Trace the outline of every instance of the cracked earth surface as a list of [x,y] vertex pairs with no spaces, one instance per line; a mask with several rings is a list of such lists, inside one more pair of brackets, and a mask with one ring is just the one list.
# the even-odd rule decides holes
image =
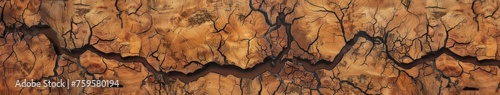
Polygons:
[[[346,94],[500,94],[500,61],[499,46],[500,36],[499,1],[493,0],[200,0],[9,0],[1,0],[0,33],[0,93],[15,94],[37,93],[46,94],[242,94],[246,95],[263,94],[313,94],[317,95]],[[15,80],[32,79],[36,81],[67,79],[86,79],[119,80],[123,88],[28,88],[14,87]]]

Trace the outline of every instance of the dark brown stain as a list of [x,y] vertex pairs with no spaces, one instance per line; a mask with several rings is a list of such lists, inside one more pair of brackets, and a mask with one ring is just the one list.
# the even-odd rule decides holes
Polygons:
[[87,66],[85,67],[87,68],[89,72],[95,73],[99,73],[104,72],[105,68],[102,66],[98,64],[100,63],[91,63]]
[[91,9],[80,8],[78,9],[77,9],[76,13],[79,15],[83,15],[91,11],[89,10]]

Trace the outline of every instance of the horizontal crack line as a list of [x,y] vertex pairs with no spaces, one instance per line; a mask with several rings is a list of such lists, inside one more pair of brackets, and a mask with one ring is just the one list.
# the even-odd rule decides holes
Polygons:
[[[206,75],[209,73],[217,73],[221,75],[232,75],[241,78],[254,78],[259,75],[267,71],[277,73],[282,69],[287,61],[292,62],[294,61],[307,63],[309,64],[302,64],[306,71],[312,72],[316,70],[325,69],[333,69],[341,61],[343,57],[354,45],[358,41],[359,37],[364,38],[372,42],[379,40],[384,42],[381,37],[372,37],[364,31],[358,31],[353,38],[347,41],[345,46],[341,49],[339,54],[336,55],[333,61],[330,61],[322,59],[313,64],[312,64],[310,59],[305,59],[297,57],[289,58],[281,58],[284,54],[279,55],[278,58],[282,60],[271,60],[270,56],[267,57],[260,63],[251,68],[244,69],[234,65],[221,65],[215,62],[209,62],[198,69],[191,73],[186,74],[179,71],[175,71],[163,72],[157,71],[152,65],[147,62],[146,58],[139,56],[135,56],[123,57],[118,53],[106,53],[99,50],[93,46],[89,44],[84,45],[83,47],[70,50],[65,48],[60,47],[59,41],[57,39],[57,32],[52,29],[48,26],[42,25],[43,26],[38,25],[38,26],[28,28],[31,30],[35,29],[41,31],[38,33],[44,34],[49,40],[53,45],[55,51],[57,55],[65,54],[74,57],[78,57],[86,51],[90,51],[104,58],[116,60],[120,62],[140,62],[148,71],[153,73],[156,75],[161,75],[164,80],[169,79],[178,79],[185,83],[187,83],[198,80],[197,79]],[[413,61],[409,63],[401,63],[397,61],[393,58],[389,58],[395,64],[405,69],[410,69],[415,66],[426,62],[434,60],[444,53],[460,61],[464,62],[468,62],[478,66],[493,65],[500,66],[500,60],[494,60],[490,59],[484,60],[479,60],[475,57],[471,56],[461,56],[453,52],[448,48],[443,47],[435,51],[428,52],[428,53],[420,58]],[[290,48],[287,45],[280,54],[284,51],[288,52]],[[273,62],[277,62],[275,66],[273,66],[269,63]]]

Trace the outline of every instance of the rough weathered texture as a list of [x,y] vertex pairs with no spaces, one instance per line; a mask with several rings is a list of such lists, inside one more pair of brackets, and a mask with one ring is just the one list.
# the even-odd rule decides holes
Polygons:
[[[0,21],[0,76],[0,93],[15,94],[24,93],[59,94],[161,94],[243,94],[248,95],[267,94],[409,94],[500,94],[500,55],[499,51],[500,31],[500,13],[496,13],[500,7],[500,1],[494,0],[1,0],[0,5],[1,10]],[[82,88],[78,87],[64,88],[28,88],[14,87],[17,79],[34,79],[35,81],[67,79],[74,80],[91,79],[120,80],[121,88]]]

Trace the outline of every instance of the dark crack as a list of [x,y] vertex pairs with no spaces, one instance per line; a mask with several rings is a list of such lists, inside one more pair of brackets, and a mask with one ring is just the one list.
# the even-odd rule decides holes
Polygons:
[[[210,62],[206,64],[201,68],[191,73],[185,74],[181,72],[177,71],[165,72],[161,72],[154,69],[152,65],[148,63],[144,57],[136,56],[123,57],[118,53],[105,53],[97,49],[93,45],[87,44],[80,48],[76,48],[71,50],[60,47],[59,42],[56,36],[56,32],[52,30],[49,26],[35,26],[28,29],[37,29],[48,38],[51,43],[55,46],[54,51],[55,49],[56,54],[60,55],[64,54],[73,57],[77,58],[86,51],[90,51],[104,58],[116,60],[122,62],[139,62],[151,72],[157,75],[163,75],[164,78],[178,79],[186,83],[194,81],[201,77],[206,75],[211,72],[216,73],[223,75],[233,75],[237,77],[244,78],[253,78],[267,71],[274,73],[278,73],[284,65],[286,61],[299,60],[304,60],[306,63],[311,61],[308,59],[304,59],[296,57],[290,59],[290,58],[281,58],[286,54],[290,49],[290,47],[285,47],[277,56],[283,60],[269,60],[268,56],[262,63],[258,64],[251,68],[243,69],[237,66],[231,65],[220,65],[214,62]],[[436,51],[432,51],[423,56],[419,59],[415,59],[413,62],[407,63],[401,63],[397,61],[393,58],[391,59],[396,65],[405,69],[409,69],[418,65],[419,64],[434,60],[442,54],[446,54],[460,61],[465,62],[471,63],[480,66],[486,66],[490,65],[495,66],[500,66],[500,61],[491,59],[479,60],[473,56],[461,56],[453,52],[449,48],[443,47]],[[375,42],[375,39],[382,41],[383,43],[388,42],[381,37],[373,37],[369,35],[364,31],[360,31],[355,34],[353,38],[347,41],[345,46],[342,48],[340,53],[335,57],[333,61],[320,60],[314,64],[302,64],[305,70],[311,72],[321,69],[333,69],[341,61],[343,57],[352,47],[356,43],[360,37],[369,40],[367,41]],[[291,35],[291,24],[286,24],[287,35],[289,36],[287,43],[289,46],[294,38]],[[276,61],[276,65],[274,66],[264,64],[270,64],[272,61]]]
[[466,86],[468,87],[464,87],[463,90],[467,90],[476,91],[481,90],[479,88],[475,87],[470,87]]

